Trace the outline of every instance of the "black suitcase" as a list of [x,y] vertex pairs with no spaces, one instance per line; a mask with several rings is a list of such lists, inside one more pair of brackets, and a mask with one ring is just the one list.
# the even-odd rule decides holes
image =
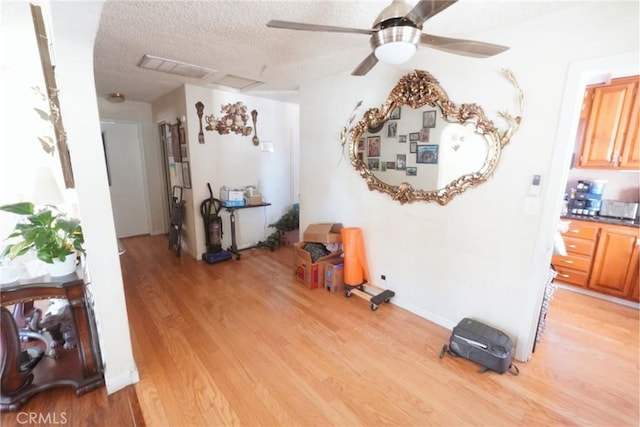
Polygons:
[[511,339],[504,333],[483,323],[473,319],[468,318],[464,318],[454,327],[450,339],[449,346],[445,345],[441,353],[442,358],[447,351],[450,354],[468,359],[482,366],[482,371],[491,370],[499,373],[503,373],[509,371],[514,374],[518,374],[518,369],[512,363],[512,357],[513,347]]

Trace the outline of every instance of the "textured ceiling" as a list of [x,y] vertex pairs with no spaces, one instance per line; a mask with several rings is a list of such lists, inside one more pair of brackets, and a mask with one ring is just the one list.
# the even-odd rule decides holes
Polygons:
[[[295,92],[302,83],[340,72],[350,72],[371,52],[367,35],[308,32],[267,28],[265,23],[273,19],[369,29],[379,13],[391,1],[315,1],[311,0],[285,1],[149,1],[107,0],[104,4],[94,52],[95,76],[98,96],[105,96],[112,92],[122,92],[131,100],[151,102],[185,83],[208,87],[219,87],[206,80],[190,79],[160,72],[140,69],[137,65],[143,55],[147,54],[213,69],[222,73],[265,82],[245,92],[295,102]],[[541,1],[519,2],[461,0],[426,22],[423,31],[443,36],[469,38],[509,46],[509,40],[490,40],[476,36],[506,24],[510,25],[564,7],[571,3]],[[427,55],[429,47],[420,46],[417,55]]]

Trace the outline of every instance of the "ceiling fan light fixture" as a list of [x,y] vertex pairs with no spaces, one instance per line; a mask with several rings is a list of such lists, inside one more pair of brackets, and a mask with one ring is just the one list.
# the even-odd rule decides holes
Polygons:
[[380,62],[392,65],[398,65],[406,62],[416,53],[416,46],[409,42],[391,42],[376,48],[375,55]]
[[418,29],[408,26],[398,26],[394,27],[389,27],[381,30],[372,35],[371,44],[376,57],[379,61],[387,64],[396,65],[407,62],[416,52],[421,33]]

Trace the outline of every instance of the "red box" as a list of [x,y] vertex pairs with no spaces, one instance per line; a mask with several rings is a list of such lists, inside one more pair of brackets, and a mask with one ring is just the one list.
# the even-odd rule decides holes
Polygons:
[[309,266],[303,264],[296,266],[297,274],[298,279],[303,282],[311,289],[315,289],[322,285],[323,268],[323,264],[313,264]]

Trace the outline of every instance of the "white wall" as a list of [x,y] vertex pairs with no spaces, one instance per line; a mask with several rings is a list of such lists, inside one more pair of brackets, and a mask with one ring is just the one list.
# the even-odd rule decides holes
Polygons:
[[[337,75],[301,87],[301,228],[312,222],[332,221],[362,227],[373,281],[397,292],[392,302],[446,327],[451,327],[465,316],[480,318],[502,329],[515,339],[517,359],[526,360],[530,355],[546,272],[551,256],[553,229],[558,218],[573,139],[556,140],[556,135],[569,65],[573,61],[638,50],[638,2],[581,2],[551,15],[531,20],[516,27],[506,26],[481,39],[510,46],[510,50],[497,57],[481,60],[457,56],[422,48],[404,71],[380,64],[364,77]],[[494,176],[486,183],[459,196],[446,206],[420,203],[402,206],[381,193],[368,191],[365,183],[346,160],[340,161],[339,132],[357,101],[363,100],[365,108],[380,105],[399,77],[412,68],[426,69],[435,76],[455,103],[477,102],[500,128],[504,126],[496,111],[517,112],[515,90],[500,72],[501,67],[512,69],[526,96],[523,124],[504,151]],[[524,203],[533,174],[542,175],[542,190],[538,212],[533,215],[524,214]],[[388,277],[385,285],[379,279],[381,273]]]
[[164,179],[162,170],[159,135],[157,126],[152,120],[152,111],[151,104],[127,100],[122,103],[113,103],[102,97],[98,97],[98,107],[101,120],[110,121],[121,121],[136,122],[140,124],[144,163],[145,177],[148,189],[148,194],[150,213],[151,234],[162,234],[168,231],[168,215],[164,192]]
[[[237,244],[239,248],[252,246],[272,232],[267,226],[277,220],[297,199],[292,171],[297,170],[299,162],[296,156],[299,144],[296,128],[298,120],[298,109],[297,105],[225,91],[187,85],[162,97],[153,104],[154,120],[175,122],[175,117],[186,116],[186,135],[191,173],[192,189],[185,190],[186,211],[185,218],[185,240],[186,250],[199,260],[205,251],[205,238],[203,221],[199,211],[201,202],[210,197],[206,184],[210,182],[215,198],[219,197],[220,186],[242,187],[246,185],[259,185],[265,200],[272,205],[265,208],[247,209],[236,211]],[[221,117],[220,106],[241,101],[246,106],[249,112],[255,108],[258,112],[257,128],[260,141],[273,142],[274,152],[263,152],[251,142],[252,136],[245,137],[235,134],[221,135],[215,132],[205,130],[205,144],[198,143],[199,124],[195,104],[199,101],[205,105],[204,116],[211,115]],[[223,247],[227,248],[231,243],[229,213],[221,212],[224,228]],[[203,116],[203,128],[207,126]]]
[[[0,169],[0,205],[31,200],[38,168],[45,167],[52,171],[62,192],[64,185],[60,164],[58,157],[47,154],[41,147],[38,138],[45,136],[55,139],[53,128],[49,122],[41,119],[33,108],[37,108],[48,111],[48,103],[31,88],[39,87],[44,94],[46,90],[30,10],[27,3],[6,3],[1,5],[0,38],[0,104],[0,155],[3,160],[3,165]],[[0,243],[13,229],[15,216],[1,211],[0,216]]]
[[[76,183],[76,190],[86,243],[87,256],[103,361],[105,366],[105,379],[107,391],[111,393],[138,380],[138,374],[132,351],[116,238],[111,209],[101,137],[93,70],[93,46],[102,7],[102,2],[51,2],[52,28],[56,59],[56,77],[58,82],[60,103],[66,129]],[[23,2],[22,6],[28,8],[28,4]]]

